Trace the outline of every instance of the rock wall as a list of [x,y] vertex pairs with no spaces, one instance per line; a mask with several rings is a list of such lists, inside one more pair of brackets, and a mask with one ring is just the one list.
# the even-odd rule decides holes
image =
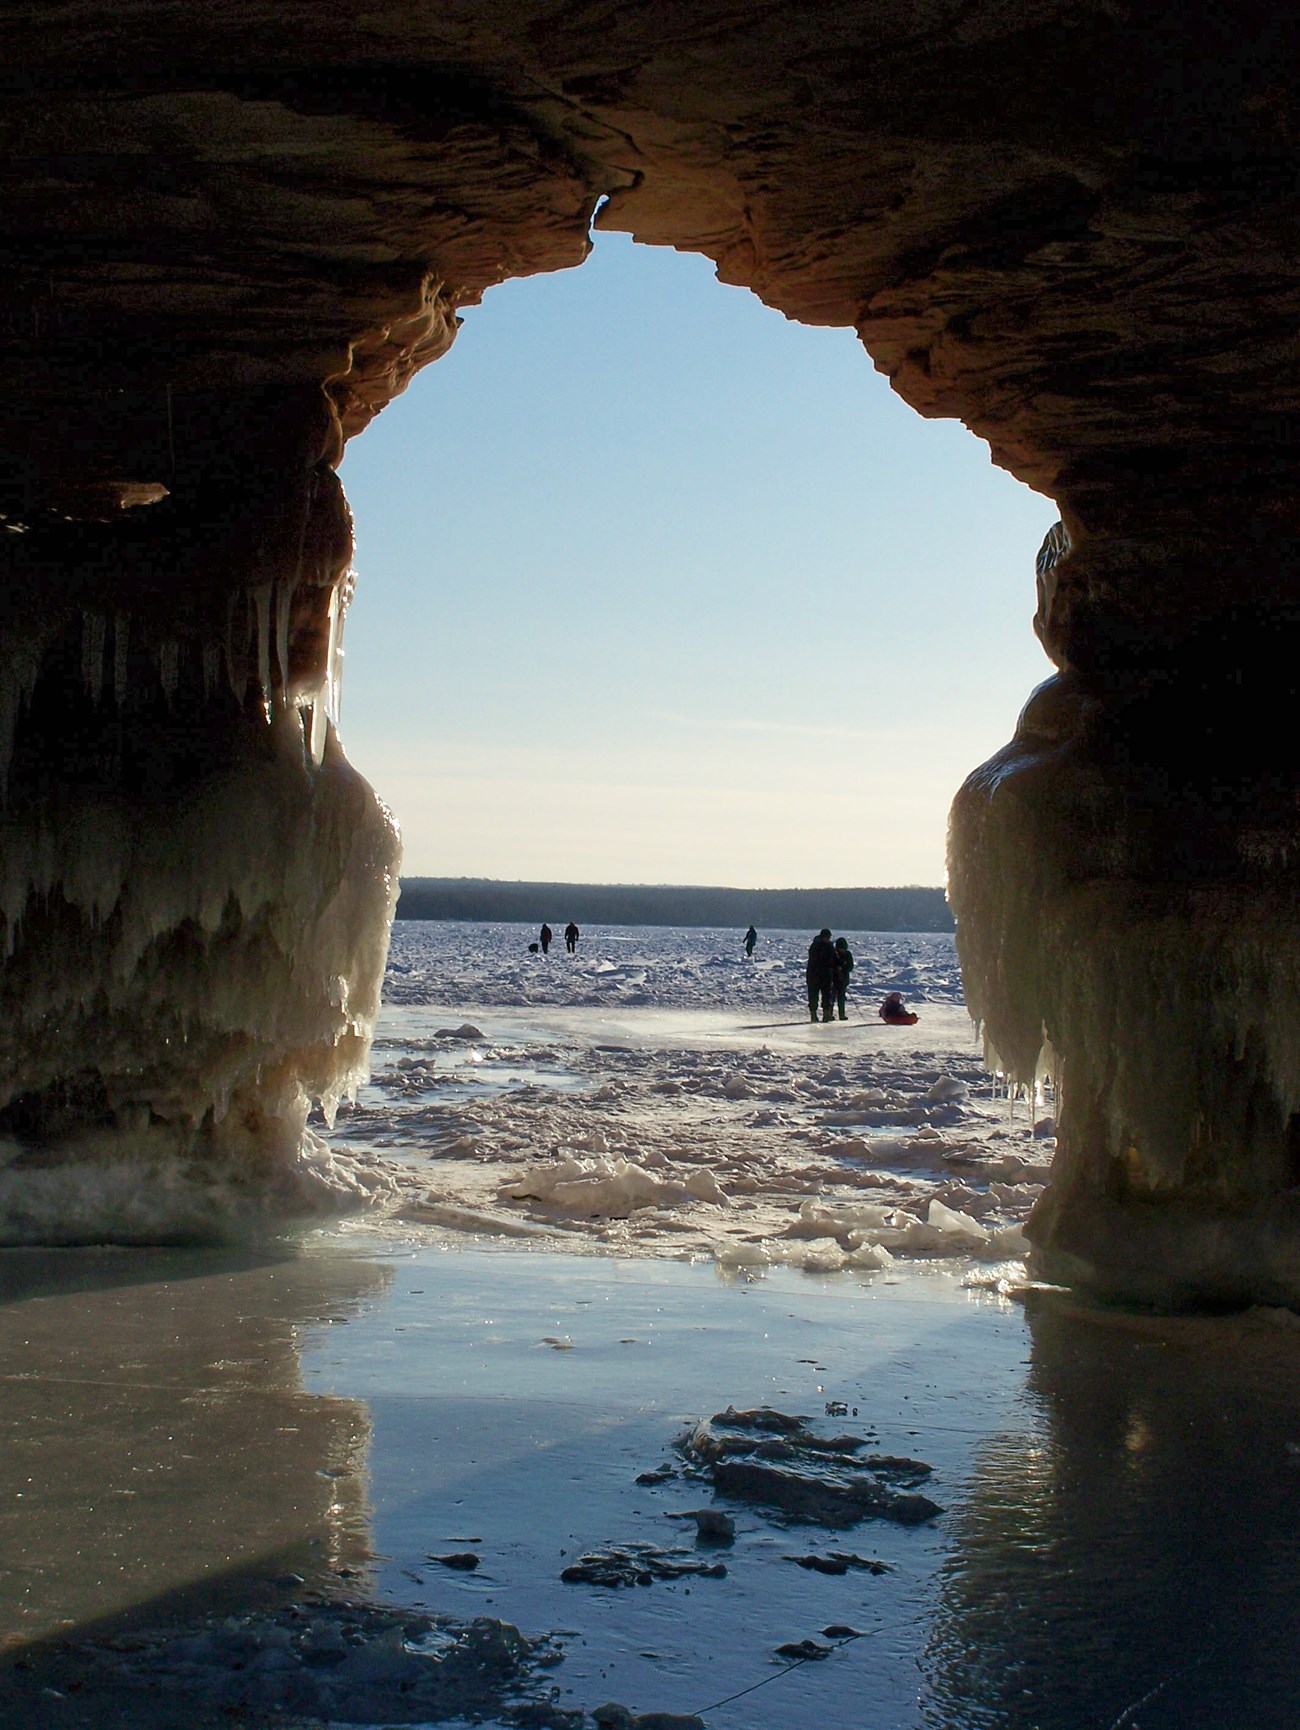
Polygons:
[[[1233,1008],[1186,1057],[1213,1130],[1167,1109],[1158,1134],[1117,1097],[1165,1086],[1168,1064],[1098,1056],[1094,1016],[1112,972],[1181,945],[1128,935],[1166,925],[1196,957],[1185,985],[1149,994],[1151,1053],[1181,1048],[1192,981],[1222,963],[1233,980],[1262,967],[1278,1003],[1291,991],[1262,934],[1287,923],[1294,772],[1289,746],[1271,736],[1262,772],[1240,694],[1262,651],[1285,694],[1297,609],[1297,29],[1283,8],[1189,0],[820,0],[795,8],[699,4],[376,0],[363,11],[296,0],[144,0],[117,7],[11,5],[0,23],[0,205],[8,247],[0,285],[0,595],[10,651],[0,690],[0,758],[8,772],[0,1009],[12,1025],[0,1075],[0,1113],[30,1158],[86,1124],[215,1123],[222,1087],[141,1083],[123,1029],[147,1005],[172,1001],[174,1050],[231,1034],[194,1031],[200,980],[242,953],[247,1086],[279,1122],[361,1060],[366,1013],[329,1000],[345,976],[350,1006],[369,1001],[395,856],[383,812],[347,777],[326,723],[331,645],[343,608],[349,525],[333,473],[344,443],[453,340],[458,310],[502,278],[580,263],[591,222],[701,253],[795,319],[853,326],[896,389],[924,414],[958,416],[989,441],[995,460],[1059,501],[1067,536],[1040,574],[1038,630],[1063,673],[1012,749],[961,796],[956,890],[966,955],[990,955],[1026,913],[1051,930],[999,998],[996,965],[972,961],[972,989],[1019,1068],[1034,1063],[1044,1020],[1067,1065],[1069,1186],[1093,1194],[1134,1122],[1141,1175],[1218,1171],[1198,1195],[1283,1194],[1290,1183],[1286,1054]],[[247,869],[207,843],[237,799],[261,839],[269,902],[246,892]],[[140,948],[127,909],[172,870],[193,889],[166,899],[175,923]],[[270,902],[311,937],[272,964],[247,934]],[[50,986],[74,951],[110,1007],[105,1022]],[[368,910],[344,944],[310,912],[320,896]],[[1227,1041],[1242,1065],[1241,1099],[1229,1107],[1209,1083]],[[316,997],[317,1010],[279,1021],[272,977]],[[305,875],[283,855],[307,831],[323,852]],[[1022,881],[1007,875],[1011,835],[1033,847]]]

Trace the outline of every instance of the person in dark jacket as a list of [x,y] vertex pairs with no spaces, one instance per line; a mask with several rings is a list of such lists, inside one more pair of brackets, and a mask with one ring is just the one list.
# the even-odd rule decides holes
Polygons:
[[752,958],[757,939],[757,931],[751,924],[746,933],[744,939],[744,945],[746,956]]
[[854,958],[845,938],[841,937],[835,940],[834,993],[838,1017],[841,1021],[846,1020],[846,994],[854,964]]
[[543,923],[540,930],[539,937],[541,951],[544,956],[549,953],[549,947],[553,937],[553,933],[548,923]]
[[564,934],[567,951],[571,954],[575,952],[581,934],[576,922],[570,921],[566,927]]
[[823,928],[809,946],[806,970],[807,995],[810,1021],[818,1021],[818,1004],[820,1000],[823,1021],[830,1022],[833,1018],[833,1009],[835,978],[835,949],[829,928]]

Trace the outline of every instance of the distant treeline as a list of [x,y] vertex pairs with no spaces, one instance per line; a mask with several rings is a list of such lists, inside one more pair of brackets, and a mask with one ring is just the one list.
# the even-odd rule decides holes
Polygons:
[[925,887],[756,890],[698,886],[537,883],[461,878],[407,878],[402,881],[397,918],[427,920],[549,922],[558,930],[572,918],[580,925],[642,925],[767,928],[896,931],[951,932],[955,925],[942,888]]

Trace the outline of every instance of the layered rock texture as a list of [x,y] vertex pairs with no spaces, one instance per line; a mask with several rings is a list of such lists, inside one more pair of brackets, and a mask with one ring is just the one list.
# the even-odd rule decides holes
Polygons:
[[[333,667],[349,583],[350,523],[333,471],[344,443],[453,340],[457,311],[504,277],[580,264],[591,223],[699,252],[796,320],[855,326],[877,364],[921,413],[961,417],[1013,473],[1059,501],[1066,531],[1040,571],[1037,628],[1062,673],[1005,756],[971,779],[958,807],[954,888],[974,1000],[1017,1074],[1036,1067],[1046,1026],[1064,1084],[1062,1177],[1037,1228],[1046,1259],[1121,1288],[1131,1265],[1177,1264],[1181,1213],[1237,1223],[1189,1279],[1189,1290],[1253,1290],[1248,1239],[1288,1244],[1298,1015],[1292,986],[1297,774],[1287,730],[1262,729],[1248,680],[1286,706],[1300,621],[1296,542],[1298,29],[1284,8],[1165,0],[829,0],[793,5],[374,0],[364,8],[302,0],[139,0],[120,6],[8,6],[3,45],[0,516],[6,667],[0,690],[5,1027],[0,1122],[26,1160],[57,1159],[76,1137],[162,1135],[207,1159],[293,1137],[309,1096],[333,1094],[363,1057],[397,862],[391,823],[345,764],[330,722]],[[1277,1249],[1268,1287],[1300,1292],[1288,1249]]]

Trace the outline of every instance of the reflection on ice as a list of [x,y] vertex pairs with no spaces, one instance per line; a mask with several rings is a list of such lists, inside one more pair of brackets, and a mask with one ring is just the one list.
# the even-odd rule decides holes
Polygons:
[[1294,1592],[1300,1542],[1295,1510],[1300,1442],[1300,1342],[1293,1320],[1256,1312],[1237,1318],[1153,1319],[1086,1311],[1059,1294],[1030,1298],[1033,1351],[1024,1404],[1015,1428],[989,1438],[977,1448],[969,1495],[949,1524],[955,1550],[945,1567],[926,1656],[925,1722],[935,1728],[977,1724],[983,1730],[1059,1730],[1139,1724],[1146,1730],[1263,1730],[1294,1721],[1300,1708],[1300,1613]]
[[[640,1710],[708,1711],[710,1730],[777,1730],[814,1718],[901,1730],[1069,1730],[1126,1725],[1274,1730],[1300,1709],[1292,1584],[1300,1554],[1292,1511],[1300,1446],[1300,1333],[1291,1317],[1147,1319],[1085,1310],[1056,1294],[1015,1302],[960,1290],[952,1272],[817,1279],[776,1267],[755,1283],[679,1261],[392,1248],[375,1264],[335,1244],[263,1259],[220,1252],[9,1252],[0,1257],[4,1400],[0,1410],[0,1682],[15,1726],[213,1730],[236,1708],[256,1723],[311,1712],[342,1723],[369,1702],[373,1723],[446,1722],[435,1676],[417,1665],[479,1632],[461,1651],[497,1654],[496,1687],[522,1685],[539,1657],[515,1641],[570,1629],[552,1684],[562,1709],[586,1711],[612,1696]],[[820,1542],[784,1525],[782,1505],[695,1478],[673,1444],[726,1406],[802,1415],[797,1436],[849,1438],[869,1469],[925,1461],[924,1491],[943,1511],[912,1527],[882,1520]],[[681,1552],[712,1569],[622,1592],[567,1574],[581,1556]],[[44,1688],[77,1689],[75,1715],[53,1720]],[[786,1471],[778,1434],[748,1438],[755,1455]],[[813,1640],[826,1658],[791,1670],[781,1654]],[[718,1575],[713,1531],[729,1539]]]
[[301,1381],[296,1336],[303,1321],[338,1326],[384,1289],[386,1269],[359,1261],[325,1263],[293,1255],[251,1257],[216,1251],[10,1251],[0,1255],[0,1354],[4,1392],[0,1411],[0,1627],[4,1638],[28,1641],[101,1618],[127,1616],[161,1597],[219,1591],[222,1576],[231,1575],[230,1602],[275,1597],[275,1578],[293,1573],[319,1585],[366,1567],[365,1461],[370,1429],[363,1404],[308,1394]]
[[[583,1713],[612,1695],[642,1710],[705,1711],[711,1730],[774,1730],[813,1719],[899,1730],[1272,1729],[1297,1715],[1294,1502],[1300,1445],[1300,1330],[1279,1315],[1165,1320],[1093,1312],[1025,1285],[1018,1228],[1046,1178],[1053,1128],[993,1095],[957,1003],[931,1002],[918,1027],[762,1025],[746,1011],[635,1004],[400,1005],[384,1014],[384,1070],[313,1158],[390,1207],[383,1220],[328,1227],[295,1251],[0,1251],[0,1687],[13,1683],[21,1730],[50,1730],[48,1688],[76,1690],[76,1730],[201,1730],[244,1719],[446,1723],[433,1657],[493,1655],[495,1692],[474,1699],[485,1718],[541,1659],[523,1640],[567,1628],[558,1706]],[[778,1524],[790,1509],[691,1478],[673,1443],[729,1403],[828,1421],[882,1455],[932,1463],[935,1516],[817,1545]],[[120,1195],[85,1187],[86,1205],[142,1227],[186,1201],[178,1167],[126,1168]],[[703,1571],[653,1570],[653,1589],[619,1591],[570,1572],[584,1556],[641,1558],[685,1549]],[[48,1221],[78,1206],[54,1164],[0,1196]],[[674,953],[678,982],[706,980],[705,963]],[[725,1573],[707,1542],[726,1532]]]

